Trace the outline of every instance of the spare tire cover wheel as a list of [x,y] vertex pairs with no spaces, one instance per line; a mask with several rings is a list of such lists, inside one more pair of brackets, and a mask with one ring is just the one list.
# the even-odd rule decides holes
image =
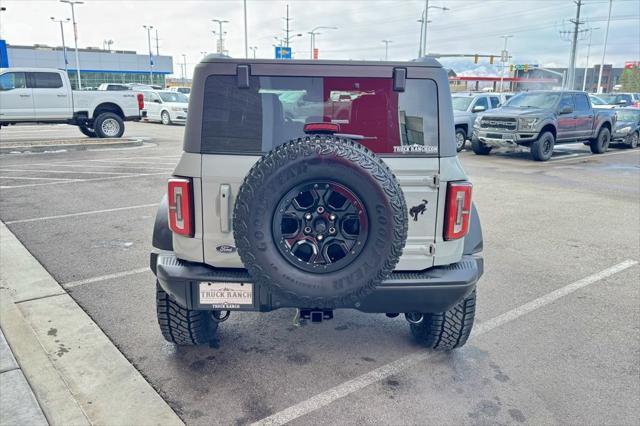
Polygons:
[[357,302],[392,272],[402,253],[407,234],[407,210],[403,193],[395,177],[383,161],[366,148],[351,140],[327,136],[313,136],[284,143],[265,155],[252,167],[241,186],[235,203],[233,225],[235,240],[239,255],[255,282],[279,292],[288,299],[307,307],[330,307],[337,304],[358,306]]

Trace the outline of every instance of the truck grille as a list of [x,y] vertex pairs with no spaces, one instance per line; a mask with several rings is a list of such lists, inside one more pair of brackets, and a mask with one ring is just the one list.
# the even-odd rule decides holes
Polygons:
[[497,129],[516,130],[516,119],[512,118],[495,118],[482,118],[481,120],[480,127],[484,129]]

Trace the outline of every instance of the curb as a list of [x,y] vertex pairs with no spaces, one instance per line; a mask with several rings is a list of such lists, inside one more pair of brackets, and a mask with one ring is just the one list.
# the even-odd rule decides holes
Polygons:
[[61,143],[49,144],[30,144],[27,142],[23,145],[7,147],[0,147],[0,154],[35,152],[57,151],[64,150],[84,150],[110,148],[130,147],[141,146],[144,142],[142,138],[132,138],[134,139],[122,140],[106,140],[98,142],[76,142],[72,140],[66,141],[58,141]]
[[183,425],[182,421],[93,321],[26,249],[0,220],[0,271],[0,327],[48,422],[54,425],[78,424],[159,425]]

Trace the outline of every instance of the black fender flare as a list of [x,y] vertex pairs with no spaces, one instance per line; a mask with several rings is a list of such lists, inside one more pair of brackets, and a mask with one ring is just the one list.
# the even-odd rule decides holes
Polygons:
[[481,225],[478,213],[474,202],[472,205],[470,221],[469,227],[469,231],[465,237],[463,253],[465,255],[470,255],[481,252],[483,249],[483,238]]
[[160,250],[173,251],[173,236],[168,223],[168,199],[165,193],[160,203],[156,215],[153,232],[152,243],[153,247]]

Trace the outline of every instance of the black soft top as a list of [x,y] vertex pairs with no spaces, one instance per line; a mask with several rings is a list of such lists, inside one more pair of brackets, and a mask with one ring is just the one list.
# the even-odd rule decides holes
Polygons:
[[220,63],[251,64],[283,64],[292,65],[296,64],[303,65],[315,65],[322,66],[333,65],[342,66],[346,65],[357,66],[374,66],[397,67],[418,67],[441,68],[443,67],[436,59],[429,57],[425,57],[409,61],[398,61],[394,62],[384,61],[363,61],[341,60],[301,60],[293,59],[289,60],[267,59],[249,59],[233,58],[217,54],[209,54],[201,60],[201,63]]

